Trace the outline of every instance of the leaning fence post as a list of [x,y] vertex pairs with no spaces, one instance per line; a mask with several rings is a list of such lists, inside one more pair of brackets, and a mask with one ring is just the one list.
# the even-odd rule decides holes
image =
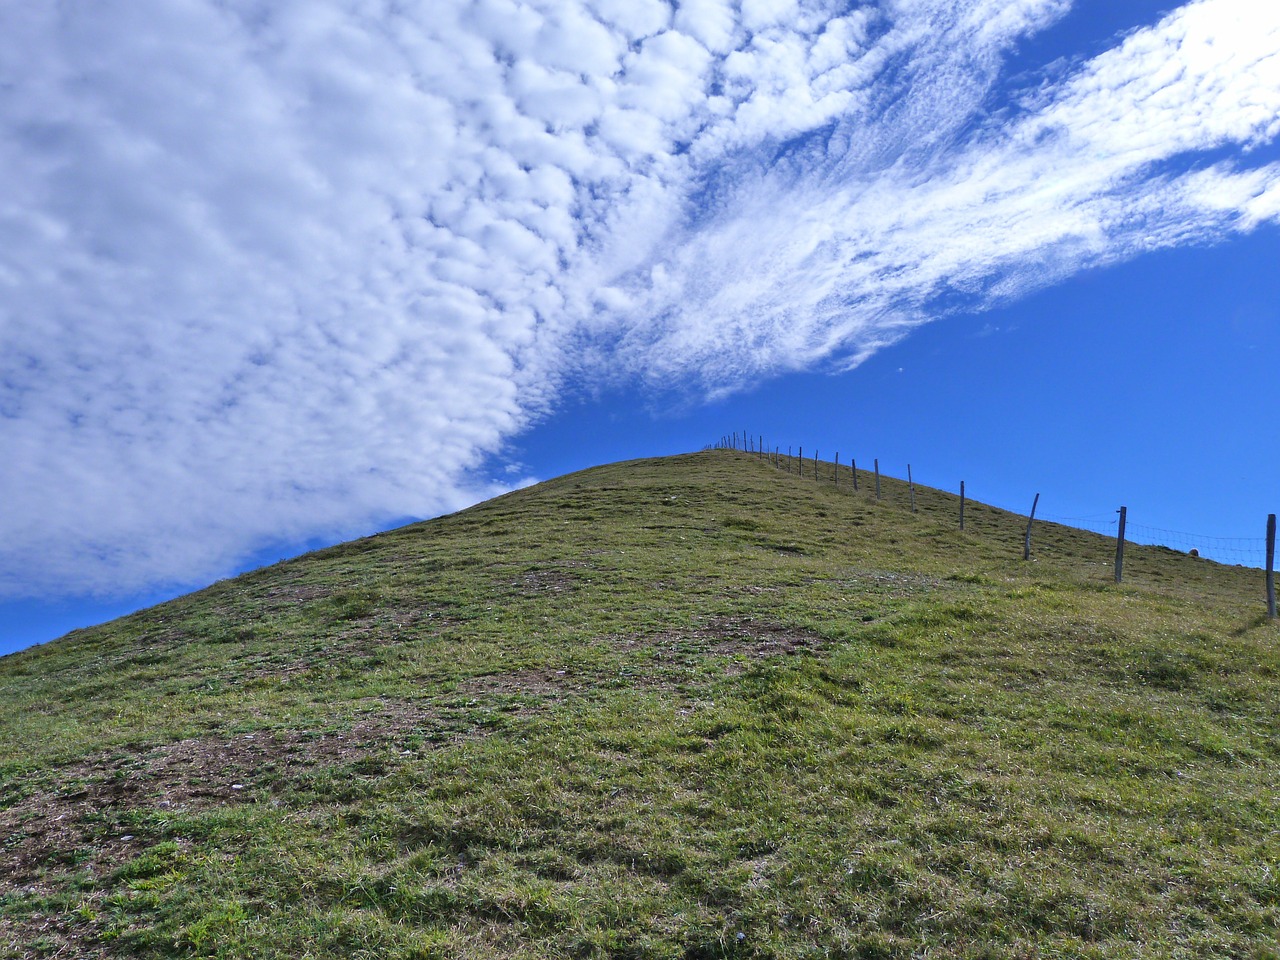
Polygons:
[[1127,508],[1123,505],[1118,511],[1119,517],[1114,575],[1115,582],[1118,584],[1122,582],[1122,578],[1127,512]]
[[881,489],[880,474],[878,464],[878,458],[874,459],[875,479],[875,491],[877,500],[881,498]]
[[916,511],[914,485],[912,475],[911,465],[907,464],[910,495],[910,502],[911,512],[915,513]]
[[1276,620],[1277,610],[1274,569],[1277,518],[1275,514],[1268,515],[1267,530],[1266,559],[1266,580],[1268,611],[1268,617]]
[[962,532],[964,529],[965,492],[965,481],[960,481],[960,497],[959,520],[959,528]]
[[1024,561],[1029,560],[1031,548],[1031,540],[1032,526],[1034,519],[1035,511],[1038,504],[1039,492],[1035,496],[1029,517],[1024,540]]

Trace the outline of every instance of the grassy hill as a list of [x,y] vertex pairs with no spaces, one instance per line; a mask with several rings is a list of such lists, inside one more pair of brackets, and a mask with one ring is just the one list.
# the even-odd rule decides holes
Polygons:
[[723,451],[606,466],[557,479],[451,515],[285,562],[0,661],[0,956],[503,958],[1275,957],[1280,956],[1280,630],[1263,618],[1260,574],[1152,548],[1130,547],[1123,587],[1112,583],[1110,541],[1068,528],[1038,524],[1034,560],[1020,559],[1024,519],[972,503],[959,533],[953,496],[921,488],[913,515],[901,484],[886,480],[884,496],[790,474],[743,454]]

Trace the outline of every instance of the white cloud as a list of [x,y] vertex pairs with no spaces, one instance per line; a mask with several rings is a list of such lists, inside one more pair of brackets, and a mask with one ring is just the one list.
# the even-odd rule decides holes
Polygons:
[[794,19],[798,11],[797,0],[741,0],[741,15],[743,24],[747,30],[753,32],[777,25],[789,19]]
[[[969,307],[1024,293],[1089,264],[1111,262],[1162,246],[1213,239],[1275,217],[1272,168],[1235,172],[1230,165],[1179,174],[1163,167],[1193,153],[1232,144],[1245,147],[1274,139],[1280,114],[1280,84],[1274,72],[1280,43],[1280,15],[1236,0],[1210,0],[1181,9],[1088,64],[1064,83],[1043,92],[1029,112],[997,130],[982,130],[965,141],[937,138],[929,151],[898,143],[904,129],[957,130],[956,116],[972,117],[973,92],[960,84],[949,97],[930,86],[927,100],[904,93],[893,109],[861,121],[849,136],[849,156],[808,158],[801,168],[760,166],[745,186],[733,189],[718,210],[669,246],[662,289],[652,288],[639,314],[662,318],[631,337],[630,354],[660,382],[685,372],[718,390],[761,372],[803,367],[836,353],[856,360],[959,302]],[[943,35],[933,44],[964,61],[984,59],[982,50]],[[1223,42],[1224,23],[1251,35],[1248,43]],[[949,21],[961,35],[982,19],[966,14]],[[871,144],[894,143],[888,154],[856,146],[855,137]],[[979,34],[1003,46],[1009,41],[984,29]],[[943,76],[953,65],[931,64]]]
[[129,6],[13,4],[0,11],[0,444],[12,465],[0,474],[0,593],[111,591],[218,576],[260,544],[353,532],[396,516],[436,514],[492,492],[476,469],[533,418],[552,408],[562,379],[602,352],[634,374],[729,392],[751,375],[831,360],[853,364],[947,309],[1016,295],[1078,269],[1173,244],[1211,240],[1280,220],[1280,169],[1248,158],[1280,134],[1280,11],[1244,0],[1198,0],[1037,91],[999,128],[985,114],[1009,48],[1067,13],[1066,0],[890,0],[853,9],[834,0],[425,0],[385,7],[348,1],[141,0]]
[[613,27],[627,42],[632,43],[660,33],[668,27],[672,14],[672,5],[664,0],[594,0],[589,4],[601,21]]
[[737,24],[732,4],[726,0],[687,0],[676,7],[673,24],[675,29],[697,41],[713,53],[724,55],[733,49]]

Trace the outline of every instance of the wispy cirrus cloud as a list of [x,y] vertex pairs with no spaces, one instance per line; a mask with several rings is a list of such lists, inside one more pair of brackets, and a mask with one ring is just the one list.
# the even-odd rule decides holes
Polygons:
[[[1058,84],[1034,90],[1003,124],[971,127],[987,89],[950,94],[929,88],[916,105],[912,89],[901,90],[889,110],[837,118],[805,152],[798,168],[761,153],[721,203],[701,212],[657,264],[658,282],[639,277],[640,315],[658,319],[630,327],[634,354],[662,379],[685,367],[713,388],[734,385],[741,377],[810,365],[833,356],[855,363],[914,326],[958,307],[973,309],[1035,289],[1080,269],[1180,243],[1211,241],[1275,218],[1280,165],[1249,166],[1247,150],[1275,139],[1280,108],[1280,17],[1237,2],[1202,2],[1182,8],[1151,27],[1135,33]],[[975,48],[942,29],[938,46],[964,61]],[[1234,159],[1198,166],[1205,156],[1226,145],[1237,149]],[[924,133],[901,139],[903,109]]]
[[217,576],[262,543],[353,531],[395,516],[436,514],[491,492],[472,477],[487,455],[553,406],[565,380],[591,375],[601,355],[633,377],[721,392],[760,374],[830,362],[852,364],[936,315],[1016,296],[1082,268],[1181,243],[1212,241],[1280,218],[1280,167],[1249,158],[1280,134],[1280,11],[1242,0],[1201,0],[1181,7],[1060,78],[1026,91],[996,123],[988,112],[1009,50],[1070,12],[1067,0],[892,0],[861,6],[818,0],[487,0],[398,4],[143,0],[124,11],[97,5],[15,5],[0,20],[0,443],[11,464],[0,476],[0,594],[109,592]]

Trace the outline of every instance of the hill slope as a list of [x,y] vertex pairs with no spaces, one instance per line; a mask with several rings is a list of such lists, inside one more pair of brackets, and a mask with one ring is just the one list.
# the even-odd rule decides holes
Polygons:
[[1130,548],[1123,588],[1111,583],[1110,543],[1090,534],[1042,524],[1033,563],[1021,562],[1022,519],[971,503],[961,534],[951,496],[919,489],[919,513],[908,512],[901,484],[886,481],[886,498],[797,476],[742,454],[716,452],[593,468],[444,517],[286,562],[0,661],[0,955],[190,957],[698,957],[1276,956],[1280,917],[1280,725],[1275,627],[1260,617],[1258,574],[1150,548]]

